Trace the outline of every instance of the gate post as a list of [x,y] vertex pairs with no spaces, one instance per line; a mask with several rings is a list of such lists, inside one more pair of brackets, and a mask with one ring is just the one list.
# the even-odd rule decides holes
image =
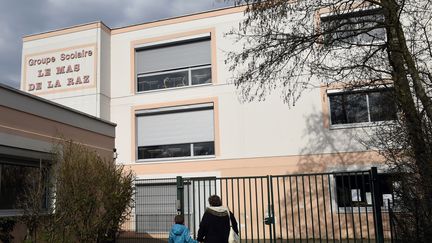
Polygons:
[[177,215],[184,215],[184,181],[182,177],[181,176],[177,176],[176,178],[177,196],[176,206],[177,210]]
[[381,207],[379,198],[381,194],[379,190],[379,180],[378,176],[377,167],[372,167],[371,170],[371,182],[372,196],[372,203],[375,227],[375,232],[376,242],[379,243],[384,243],[383,226],[382,215],[381,211]]
[[273,177],[268,175],[267,177],[267,181],[268,207],[268,214],[266,218],[264,219],[264,223],[269,226],[270,240],[271,243],[276,242],[276,230],[274,225],[275,221],[274,216],[274,208],[273,181]]

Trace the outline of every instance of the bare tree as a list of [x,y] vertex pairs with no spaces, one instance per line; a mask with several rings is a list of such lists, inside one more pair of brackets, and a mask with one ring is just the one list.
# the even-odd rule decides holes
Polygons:
[[[408,133],[408,129],[402,118],[398,122],[375,127],[370,133],[370,139],[364,141],[367,146],[372,146],[378,149],[385,159],[389,167],[389,173],[393,174],[394,190],[393,210],[390,212],[391,220],[394,226],[394,233],[395,237],[403,242],[429,242],[431,232],[430,223],[432,219],[430,202],[427,194],[431,189],[431,184],[425,184],[424,174],[417,164],[415,152],[412,148],[412,142]],[[426,144],[429,149],[432,143],[432,122],[425,120],[422,124],[421,130],[426,141]]]
[[324,84],[340,84],[347,89],[368,88],[380,86],[391,87],[394,91],[394,100],[397,106],[399,123],[394,126],[378,129],[375,142],[393,169],[412,173],[413,180],[404,187],[403,198],[412,201],[403,205],[408,205],[414,201],[418,205],[415,219],[422,228],[416,231],[419,241],[432,242],[432,145],[430,133],[432,117],[432,71],[432,48],[431,44],[432,26],[432,5],[430,0],[303,0],[299,1],[283,0],[245,0],[247,7],[244,20],[240,24],[239,28],[230,32],[244,48],[239,52],[231,52],[226,60],[234,74],[234,83],[239,89],[245,101],[262,100],[270,93],[278,90],[282,91],[281,95],[286,103],[293,105],[299,100],[304,90]]

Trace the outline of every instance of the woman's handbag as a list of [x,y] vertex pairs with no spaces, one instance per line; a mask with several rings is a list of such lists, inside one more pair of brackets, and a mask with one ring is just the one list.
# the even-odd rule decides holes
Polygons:
[[240,239],[238,234],[233,230],[232,225],[231,219],[230,217],[230,213],[229,209],[227,209],[229,221],[230,226],[230,230],[229,234],[228,243],[240,243]]

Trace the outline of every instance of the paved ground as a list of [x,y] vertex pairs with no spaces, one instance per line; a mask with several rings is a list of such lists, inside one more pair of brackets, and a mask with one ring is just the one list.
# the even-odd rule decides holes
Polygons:
[[[343,240],[341,241],[337,240],[333,241],[332,239],[327,240],[325,239],[319,240],[305,239],[299,240],[301,239],[292,240],[278,239],[277,238],[276,243],[321,243],[325,242],[340,243],[360,243],[373,242],[373,240],[370,241],[366,239],[362,240]],[[116,241],[118,242],[116,243],[164,243],[168,242],[168,240],[158,239],[120,239]],[[270,243],[270,241],[268,240],[248,239],[247,241],[246,239],[241,241],[243,243]],[[391,241],[386,239],[385,243],[390,243]]]

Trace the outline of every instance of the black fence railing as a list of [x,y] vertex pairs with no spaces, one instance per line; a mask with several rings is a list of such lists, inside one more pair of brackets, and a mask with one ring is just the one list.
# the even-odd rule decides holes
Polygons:
[[168,179],[142,180],[136,182],[135,206],[131,220],[124,226],[119,242],[166,242],[175,214],[184,214],[186,226],[190,229],[192,237],[196,239],[200,220],[208,204],[208,197],[215,194],[221,197],[224,205],[232,211],[239,225],[239,234],[242,242],[382,242],[391,240],[393,233],[388,207],[392,198],[392,183],[387,174],[378,174],[376,168],[366,171],[341,172],[286,175],[218,178],[214,177],[198,178],[184,178],[180,177]]

